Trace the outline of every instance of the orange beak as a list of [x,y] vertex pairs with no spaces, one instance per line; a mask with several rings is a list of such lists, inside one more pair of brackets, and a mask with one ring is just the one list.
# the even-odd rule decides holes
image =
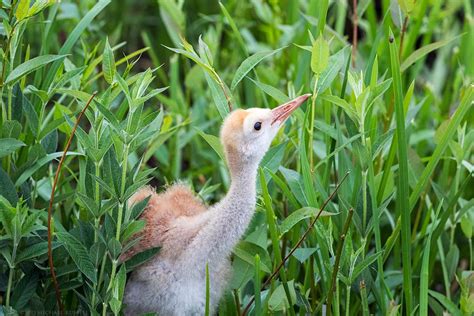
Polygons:
[[282,123],[291,115],[291,113],[295,110],[308,99],[311,95],[312,94],[307,94],[300,96],[288,102],[283,104],[272,110],[272,115],[273,117],[271,125],[278,121]]

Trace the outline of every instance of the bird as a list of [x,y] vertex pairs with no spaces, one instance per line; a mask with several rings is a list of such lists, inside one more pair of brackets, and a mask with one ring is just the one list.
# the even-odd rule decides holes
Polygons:
[[206,266],[208,267],[209,283],[209,306],[210,314],[214,314],[231,274],[231,252],[245,232],[255,210],[256,204],[256,183],[258,166],[278,132],[293,111],[307,100],[310,94],[300,96],[273,109],[259,108],[237,109],[228,114],[221,127],[220,137],[231,179],[228,191],[222,200],[209,207],[203,204],[188,187],[181,183],[177,183],[158,195],[152,187],[147,186],[138,190],[128,201],[130,206],[149,198],[141,217],[145,222],[145,227],[139,235],[138,243],[120,258],[124,261],[138,253],[153,247],[161,247],[157,255],[134,270],[127,282],[124,295],[125,315],[132,315],[153,312],[163,315],[203,315],[206,308]]

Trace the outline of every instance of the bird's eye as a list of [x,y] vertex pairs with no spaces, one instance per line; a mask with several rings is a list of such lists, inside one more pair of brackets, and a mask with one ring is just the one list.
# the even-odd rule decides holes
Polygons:
[[256,122],[254,125],[254,129],[258,131],[262,128],[261,127],[262,123],[260,122]]

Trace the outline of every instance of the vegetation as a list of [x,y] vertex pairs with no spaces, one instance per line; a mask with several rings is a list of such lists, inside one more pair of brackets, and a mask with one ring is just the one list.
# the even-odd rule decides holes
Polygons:
[[[134,236],[145,224],[138,219],[145,203],[127,208],[127,198],[147,182],[161,189],[179,179],[188,182],[209,205],[221,198],[230,184],[217,135],[220,124],[231,107],[274,107],[300,94],[312,93],[311,100],[293,115],[260,166],[258,207],[247,234],[233,253],[233,276],[219,310],[220,315],[306,314],[361,315],[433,314],[470,315],[474,312],[474,263],[472,242],[474,225],[473,132],[474,22],[470,0],[341,1],[316,0],[294,1],[204,1],[198,0],[100,1],[2,0],[0,80],[1,109],[0,132],[0,314],[10,315],[65,310],[93,314],[120,314],[127,273],[160,251],[154,248],[122,264],[118,257],[134,244]],[[51,273],[48,257],[48,226],[51,255],[55,277]],[[328,199],[340,184],[333,200]]]

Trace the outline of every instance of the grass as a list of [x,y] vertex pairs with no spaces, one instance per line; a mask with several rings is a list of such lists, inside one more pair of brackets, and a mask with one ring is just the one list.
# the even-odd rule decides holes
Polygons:
[[[144,227],[139,217],[147,201],[128,209],[126,200],[140,187],[148,183],[160,189],[179,179],[192,186],[204,202],[211,204],[221,199],[230,184],[218,135],[220,124],[231,108],[274,107],[298,95],[312,93],[311,99],[290,118],[264,159],[259,172],[257,209],[246,234],[232,255],[233,276],[219,306],[219,315],[311,314],[350,315],[384,315],[433,314],[470,315],[474,312],[472,231],[474,227],[473,154],[473,5],[468,1],[421,1],[414,6],[410,1],[245,1],[64,1],[13,0],[1,2],[0,107],[0,310],[8,315],[58,311],[60,300],[64,311],[80,311],[93,315],[120,314],[127,273],[159,252],[153,248],[121,264],[119,256],[133,244],[133,235]],[[56,295],[48,257],[49,249],[60,294]],[[51,219],[48,224],[48,206],[51,200]],[[206,282],[206,294],[212,289],[212,283]]]

